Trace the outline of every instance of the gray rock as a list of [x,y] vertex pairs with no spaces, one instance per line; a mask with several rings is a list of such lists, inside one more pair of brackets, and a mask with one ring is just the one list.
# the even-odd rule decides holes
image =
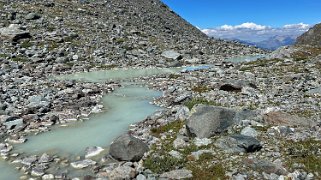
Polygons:
[[176,149],[184,148],[184,147],[188,146],[188,144],[183,138],[179,137],[177,137],[173,142],[173,147]]
[[257,137],[258,134],[256,130],[250,127],[245,127],[243,130],[242,128],[241,135],[255,137],[253,138]]
[[272,125],[291,126],[289,127],[296,126],[303,126],[310,127],[314,125],[315,125],[315,123],[309,119],[308,119],[294,115],[289,114],[285,112],[277,111],[273,111],[275,112],[271,112],[264,114],[263,119],[267,124]]
[[169,152],[169,156],[170,155],[175,158],[180,159],[182,158],[182,155],[177,151],[172,150]]
[[165,178],[175,180],[182,179],[193,178],[192,171],[184,169],[179,169],[181,170],[175,170],[168,172],[166,172],[160,175],[160,178]]
[[261,143],[256,139],[252,137],[248,136],[240,135],[231,135],[233,136],[223,137],[219,139],[215,142],[215,145],[228,153],[233,153],[248,152],[246,153],[252,152],[259,151],[262,147]]
[[36,108],[47,107],[51,104],[50,103],[47,99],[40,95],[36,95],[32,96],[28,98],[29,104],[27,106],[30,108]]
[[29,166],[33,164],[33,163],[37,161],[37,156],[28,156],[30,157],[23,158],[21,162],[23,164]]
[[25,19],[28,20],[36,20],[41,18],[41,16],[39,14],[35,13],[30,13],[26,15]]
[[7,129],[11,129],[16,128],[22,126],[23,126],[24,122],[23,119],[16,119],[12,120],[7,120],[7,121],[3,123],[6,127]]
[[116,168],[115,169],[108,173],[108,177],[109,179],[120,180],[128,180],[132,179],[136,176],[136,172],[135,169],[128,166],[120,166]]
[[139,174],[136,178],[136,180],[146,180],[147,179],[143,174]]
[[195,137],[195,136],[201,138],[208,138],[225,131],[232,125],[235,123],[234,119],[236,112],[236,111],[226,108],[213,106],[203,105],[195,105],[191,112],[191,116],[187,119],[186,125],[188,133],[190,136]]
[[166,58],[176,60],[178,60],[182,58],[181,54],[177,53],[178,52],[171,50],[167,50],[169,51],[164,51],[161,55]]
[[42,154],[43,155],[39,158],[38,162],[41,163],[47,163],[53,160],[51,159],[53,158],[49,158],[51,157],[47,154],[46,153]]
[[85,168],[92,165],[95,165],[96,163],[95,161],[88,159],[83,160],[74,162],[71,163],[71,166],[76,169],[80,169]]
[[180,120],[186,120],[188,117],[190,112],[188,108],[189,107],[183,106],[181,107],[180,107],[175,115],[175,119]]
[[275,173],[273,174],[282,175],[286,175],[287,173],[287,171],[281,166],[265,160],[253,159],[246,159],[244,162],[245,165],[252,168],[253,170],[260,171],[270,174]]
[[21,30],[23,29],[18,25],[16,24],[12,24],[8,27],[0,28],[0,39],[7,39],[13,41],[17,41],[21,39],[29,38],[31,37],[29,32],[25,30]]
[[148,147],[147,144],[140,140],[128,134],[125,134],[115,139],[113,143],[111,144],[110,149],[110,155],[116,159],[122,161],[138,161],[143,157],[144,153],[148,151]]

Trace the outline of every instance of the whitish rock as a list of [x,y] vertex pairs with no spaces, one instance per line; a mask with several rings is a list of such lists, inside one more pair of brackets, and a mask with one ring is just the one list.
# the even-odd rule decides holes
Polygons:
[[208,138],[225,131],[232,125],[235,123],[234,118],[236,114],[236,111],[226,108],[213,106],[203,105],[195,105],[191,112],[191,116],[187,119],[186,124],[187,130],[189,135],[193,137],[206,138]]
[[0,28],[0,39],[8,39],[12,41],[17,41],[21,39],[29,38],[31,37],[29,32],[21,29],[23,28],[16,24],[12,24],[8,27]]
[[108,173],[108,178],[111,179],[116,179],[114,180],[118,179],[127,180],[133,179],[136,175],[136,173],[135,169],[128,166],[120,166],[116,168],[115,169]]
[[85,158],[88,158],[93,157],[99,155],[103,150],[104,152],[104,149],[100,147],[95,146],[93,147],[87,147],[85,151],[86,153]]
[[54,175],[52,174],[46,174],[42,176],[42,180],[50,180],[54,179]]
[[85,168],[92,165],[94,165],[97,163],[94,161],[89,159],[85,159],[85,160],[73,162],[71,164],[72,167],[76,169],[80,169]]
[[177,137],[173,142],[173,147],[176,149],[178,149],[186,147],[188,144],[183,138],[179,137]]
[[201,138],[195,138],[194,140],[194,144],[199,147],[202,146],[206,146],[212,143],[211,139],[205,138],[199,139]]
[[146,143],[145,143],[141,140],[134,137],[128,134],[124,134],[114,140],[110,147],[110,155],[116,159],[122,161],[138,161],[143,157],[144,153],[148,151],[148,147]]
[[168,172],[166,172],[160,175],[160,178],[166,178],[174,180],[185,179],[189,178],[193,178],[192,171],[184,169],[179,169],[181,170],[175,170]]
[[254,138],[257,137],[258,134],[256,130],[250,127],[244,127],[246,128],[242,129],[241,134],[242,135],[254,137]]
[[169,156],[170,155],[175,158],[180,159],[182,158],[182,155],[177,151],[172,150],[169,152]]

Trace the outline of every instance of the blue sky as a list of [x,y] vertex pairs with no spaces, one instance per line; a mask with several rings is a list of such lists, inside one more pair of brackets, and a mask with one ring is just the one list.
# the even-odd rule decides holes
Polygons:
[[238,25],[247,22],[252,22],[260,25],[264,25],[272,27],[282,27],[287,24],[296,24],[302,22],[306,24],[315,24],[321,22],[321,0],[161,0],[182,17],[195,26],[200,27],[201,29],[217,27],[224,25]]

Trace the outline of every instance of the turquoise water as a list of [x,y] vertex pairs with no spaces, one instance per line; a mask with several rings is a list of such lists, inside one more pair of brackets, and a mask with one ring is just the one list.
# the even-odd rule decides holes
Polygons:
[[84,155],[84,151],[86,147],[95,146],[108,147],[114,138],[127,131],[130,124],[138,122],[142,120],[160,108],[149,103],[153,98],[161,95],[161,93],[156,91],[150,90],[144,87],[136,87],[130,86],[128,87],[123,87],[110,94],[106,95],[103,99],[103,103],[106,108],[105,112],[104,112],[90,116],[87,121],[75,123],[67,127],[60,127],[48,132],[33,136],[28,137],[27,143],[15,146],[17,152],[18,151],[34,154],[38,154],[46,152],[53,154],[57,154],[65,157],[70,156]]
[[7,162],[4,161],[0,159],[0,180],[18,180],[21,175],[22,174]]
[[234,57],[224,60],[226,62],[235,62],[233,63],[246,62],[255,61],[261,58],[263,58],[267,56],[263,54],[259,54],[261,55],[257,55],[241,56]]
[[57,79],[63,79],[78,80],[90,82],[100,82],[108,80],[126,80],[141,77],[145,77],[155,75],[165,74],[169,74],[179,72],[183,69],[181,68],[150,68],[138,69],[130,68],[128,69],[120,69],[106,70],[96,71],[90,72],[78,73],[67,75],[58,76]]

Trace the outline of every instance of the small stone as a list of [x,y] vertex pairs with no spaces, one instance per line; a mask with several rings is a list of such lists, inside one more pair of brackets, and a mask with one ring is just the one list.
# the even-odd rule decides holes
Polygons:
[[94,146],[95,147],[90,147],[86,148],[85,152],[86,152],[85,158],[88,158],[93,157],[99,155],[103,150],[104,152],[104,149],[100,147]]

